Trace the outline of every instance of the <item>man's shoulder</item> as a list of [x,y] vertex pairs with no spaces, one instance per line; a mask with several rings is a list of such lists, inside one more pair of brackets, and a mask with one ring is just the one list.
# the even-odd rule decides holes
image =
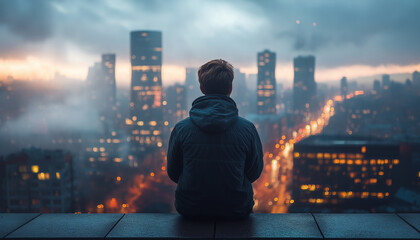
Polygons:
[[238,123],[240,127],[243,127],[251,129],[255,129],[255,125],[250,121],[242,117],[238,116],[237,125]]
[[184,119],[175,124],[175,127],[173,128],[177,129],[181,129],[186,127],[190,127],[193,124],[191,120],[190,121],[190,117],[188,117]]

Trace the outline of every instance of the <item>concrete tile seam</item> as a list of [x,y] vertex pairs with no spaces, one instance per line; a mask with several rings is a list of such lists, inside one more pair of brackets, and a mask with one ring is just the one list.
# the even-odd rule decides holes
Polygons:
[[111,232],[117,225],[122,219],[126,214],[123,214],[116,222],[107,233],[104,237],[105,240],[107,237]]
[[38,217],[42,215],[40,212],[39,214],[32,218],[27,221],[21,225],[19,226],[15,229],[11,231],[4,236],[3,237],[3,238],[7,238],[7,236],[8,236],[19,229],[33,220]]
[[411,224],[401,216],[397,213],[395,214],[407,224],[414,229],[419,233],[420,233],[420,229],[418,229],[414,226]]

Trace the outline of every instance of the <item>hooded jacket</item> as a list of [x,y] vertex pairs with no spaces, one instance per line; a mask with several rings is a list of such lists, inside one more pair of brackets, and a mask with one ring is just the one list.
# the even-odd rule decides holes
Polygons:
[[263,153],[260,139],[255,127],[250,121],[238,116],[238,110],[234,101],[228,96],[215,94],[200,97],[195,100],[190,111],[190,116],[176,124],[170,136],[167,158],[168,170],[168,175],[177,185],[175,196],[175,207],[181,215],[192,217],[215,217],[228,218],[245,217],[251,212],[254,204],[252,184],[260,175],[263,168]]

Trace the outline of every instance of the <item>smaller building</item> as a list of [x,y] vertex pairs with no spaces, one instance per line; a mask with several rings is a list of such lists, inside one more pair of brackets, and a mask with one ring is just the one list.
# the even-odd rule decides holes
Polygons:
[[295,208],[308,208],[317,210],[326,209],[333,211],[340,211],[347,209],[369,210],[379,204],[385,204],[395,193],[398,187],[402,185],[402,179],[407,167],[400,159],[400,147],[398,143],[381,141],[360,137],[315,135],[295,144],[294,148],[293,189],[293,198],[295,202]]
[[73,176],[73,159],[72,155],[61,150],[46,150],[31,148],[10,155],[4,158],[0,163],[0,169],[2,169],[1,179],[4,202],[2,212],[41,212],[45,213],[54,212],[73,212],[74,197]]

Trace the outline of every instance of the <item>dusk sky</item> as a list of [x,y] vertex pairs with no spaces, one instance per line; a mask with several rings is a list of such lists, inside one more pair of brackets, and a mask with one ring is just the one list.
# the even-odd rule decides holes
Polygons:
[[116,72],[118,85],[128,85],[130,81],[129,42],[129,32],[133,30],[158,30],[163,32],[163,84],[185,81],[185,67],[196,67],[211,59],[220,58],[228,60],[236,67],[249,74],[257,72],[257,52],[268,49],[277,53],[276,78],[287,84],[291,83],[293,76],[292,61],[294,56],[311,54],[316,56],[316,80],[321,82],[336,81],[343,76],[355,78],[387,73],[409,73],[420,69],[420,22],[419,18],[420,2],[415,0],[393,1],[257,1],[110,1],[84,1],[80,0],[58,1],[0,0],[0,79],[10,76],[22,79],[53,79],[56,71],[68,77],[82,80],[86,78],[88,67],[99,60],[102,53],[116,53],[117,57]]

